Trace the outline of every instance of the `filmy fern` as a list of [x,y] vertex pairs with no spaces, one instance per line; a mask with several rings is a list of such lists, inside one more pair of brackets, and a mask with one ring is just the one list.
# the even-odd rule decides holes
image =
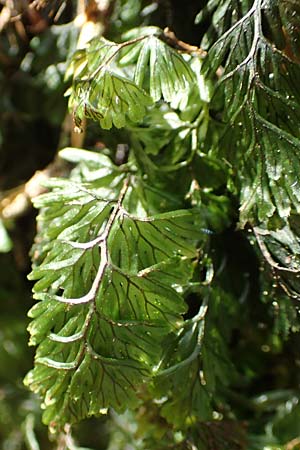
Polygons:
[[[267,265],[279,280],[279,285],[286,291],[286,273],[290,273],[293,279],[298,276],[298,268],[292,266],[298,258],[298,251],[293,248],[285,249],[287,242],[298,241],[298,229],[292,231],[290,221],[295,222],[299,213],[299,150],[300,146],[299,133],[299,96],[298,81],[300,76],[298,36],[295,30],[299,25],[299,6],[297,2],[258,1],[244,9],[246,3],[237,7],[236,2],[230,2],[230,7],[226,12],[223,4],[214,11],[214,26],[226,23],[226,30],[212,46],[205,64],[204,73],[213,75],[218,67],[222,65],[222,74],[216,86],[215,95],[216,103],[223,96],[225,107],[223,117],[225,124],[224,130],[220,138],[220,148],[222,153],[235,168],[235,183],[241,195],[240,221],[243,226],[247,224],[264,228],[263,235],[255,233],[262,256]],[[276,234],[277,245],[269,252],[262,242],[273,240]],[[216,3],[209,2],[210,8],[216,8]],[[212,43],[211,39],[208,33],[208,42]],[[287,256],[283,262],[283,253]],[[293,255],[291,259],[287,255]]]
[[[197,21],[209,20],[211,24],[202,42],[208,52],[202,64],[203,52],[182,43],[156,27],[143,27],[127,32],[117,43],[98,37],[73,54],[67,75],[72,81],[69,104],[77,128],[81,128],[84,117],[97,121],[103,129],[117,128],[112,132],[130,148],[128,160],[115,165],[116,153],[112,147],[99,152],[68,148],[61,151],[60,156],[75,165],[68,179],[51,179],[47,184],[48,192],[35,200],[35,206],[40,209],[38,237],[33,249],[33,270],[29,278],[35,281],[34,296],[39,302],[30,311],[31,344],[37,346],[35,368],[26,376],[26,384],[43,398],[44,420],[54,431],[111,408],[120,413],[148,403],[165,422],[168,431],[186,433],[186,439],[173,435],[174,448],[246,448],[243,429],[236,439],[229,432],[236,427],[227,424],[234,418],[231,402],[246,402],[232,393],[232,384],[253,370],[243,358],[243,337],[234,357],[229,349],[232,337],[245,319],[253,295],[252,278],[260,285],[255,295],[267,300],[276,322],[275,331],[286,336],[298,327],[298,314],[292,300],[299,299],[300,242],[299,227],[299,184],[300,154],[299,115],[300,49],[299,45],[300,11],[297,1],[257,0],[253,1],[209,0],[197,17]],[[245,245],[245,251],[262,269],[254,274],[229,259],[222,241],[237,226],[255,247],[256,255]],[[227,417],[220,433],[209,441],[199,431],[199,422],[223,418]],[[157,439],[146,441],[147,450],[157,448]],[[233,266],[239,277],[232,276]]]
[[[206,64],[205,72],[213,74],[221,64],[224,68],[219,84],[226,105],[224,118],[229,125],[225,132],[229,136],[234,133],[236,143],[234,149],[226,145],[226,156],[232,161],[237,160],[241,167],[239,176],[241,185],[241,219],[243,223],[251,217],[257,217],[259,221],[267,221],[275,212],[282,218],[288,217],[292,208],[299,213],[299,193],[297,179],[299,137],[297,124],[299,120],[299,91],[297,83],[300,73],[296,53],[287,54],[289,42],[288,37],[284,38],[281,28],[286,21],[286,15],[295,9],[295,3],[283,3],[278,7],[272,2],[255,1],[246,14],[231,20],[233,24],[211,48]],[[282,36],[283,43],[278,49],[274,45],[273,36]],[[238,11],[234,10],[226,15],[236,15]]]
[[[122,410],[137,403],[137,392],[159,362],[162,349],[161,343],[166,335],[180,326],[182,314],[186,309],[179,287],[188,283],[191,276],[190,260],[197,257],[196,244],[200,242],[205,234],[201,229],[202,218],[200,210],[184,210],[148,216],[142,210],[136,211],[139,201],[138,195],[134,190],[134,174],[130,174],[127,167],[119,168],[108,162],[106,157],[79,150],[64,150],[62,155],[69,160],[83,161],[84,180],[79,176],[68,181],[54,180],[48,185],[53,191],[38,198],[37,203],[45,211],[40,217],[42,254],[35,257],[43,260],[33,271],[30,278],[36,280],[34,297],[41,301],[29,312],[33,320],[30,326],[32,344],[39,345],[36,357],[36,367],[27,377],[26,382],[36,391],[44,394],[46,407],[45,420],[54,426],[62,421],[73,422],[111,406]],[[131,213],[130,205],[135,206]]]
[[[164,36],[162,31],[155,27],[141,28],[134,33],[134,38],[119,44],[114,43],[103,38],[91,40],[86,49],[82,49],[75,53],[68,73],[73,75],[73,85],[69,104],[74,111],[76,125],[80,126],[83,117],[89,117],[95,120],[99,119],[101,127],[109,129],[113,124],[119,128],[125,125],[127,116],[134,122],[141,121],[146,112],[146,107],[157,101],[162,97],[169,103],[176,92],[187,90],[189,83],[193,82],[193,73],[181,55],[161,40]],[[130,63],[137,63],[134,72],[130,74],[121,70],[122,65],[126,65]],[[143,90],[143,84],[149,64],[149,87]]]

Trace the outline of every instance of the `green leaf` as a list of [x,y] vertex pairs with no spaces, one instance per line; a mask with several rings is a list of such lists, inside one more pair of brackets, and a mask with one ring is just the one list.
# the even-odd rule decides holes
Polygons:
[[145,113],[147,108],[152,102],[149,96],[122,73],[121,74],[113,70],[111,64],[120,50],[121,46],[102,38],[91,41],[86,49],[77,51],[71,61],[69,69],[68,76],[73,76],[73,87],[66,93],[70,95],[69,104],[69,108],[73,111],[74,115],[75,125],[80,129],[83,118],[86,117],[100,122],[101,127],[105,129],[110,129],[113,125],[120,129],[125,125],[127,118],[135,122],[141,120]]
[[[169,103],[180,95],[186,95],[195,78],[194,74],[190,67],[181,54],[163,42],[164,35],[160,29],[155,27],[147,27],[139,30],[140,35],[131,40],[118,44],[102,38],[92,40],[85,49],[78,50],[73,56],[67,73],[67,77],[73,76],[73,84],[66,94],[70,95],[69,106],[74,115],[75,125],[80,129],[84,117],[99,121],[102,128],[110,129],[113,125],[118,128],[124,127],[128,120],[135,122],[142,121],[148,107],[162,98]],[[134,73],[123,67],[135,63]],[[149,81],[144,83],[145,78]]]
[[[217,155],[224,158],[233,166],[233,176],[229,185],[232,190],[232,181],[240,197],[239,219],[241,228],[249,224],[254,228],[262,258],[272,279],[269,283],[264,283],[266,295],[262,296],[272,300],[276,328],[286,336],[289,330],[297,330],[298,313],[292,303],[299,297],[298,275],[298,253],[299,227],[294,227],[291,222],[296,221],[300,211],[299,198],[300,194],[299,185],[300,158],[299,107],[300,98],[298,86],[300,78],[299,53],[294,44],[298,41],[293,30],[300,26],[297,4],[293,2],[265,1],[257,0],[251,5],[243,2],[240,8],[236,8],[236,2],[232,0],[226,12],[222,8],[225,3],[213,6],[216,23],[222,31],[218,39],[211,47],[203,67],[203,75],[214,77],[215,71],[222,67],[222,73],[216,87],[212,104],[216,111],[222,110],[223,131],[219,133],[219,140],[215,148]],[[286,24],[293,23],[293,29]],[[212,43],[208,32],[207,39]]]
[[36,198],[36,205],[41,208],[39,219],[40,227],[40,240],[35,249],[36,262],[29,279],[35,280],[34,297],[39,301],[29,313],[32,320],[29,329],[31,336],[31,344],[37,345],[35,368],[26,376],[26,384],[44,398],[44,421],[54,429],[59,428],[66,422],[73,423],[91,415],[98,415],[104,408],[112,407],[119,411],[138,404],[138,390],[152,375],[152,371],[159,361],[163,349],[162,342],[167,335],[178,328],[186,307],[181,291],[192,276],[190,260],[197,257],[197,244],[208,239],[199,226],[201,222],[200,210],[181,210],[150,216],[132,214],[127,208],[130,204],[134,175],[128,174],[128,168],[114,166],[105,156],[74,149],[66,149],[61,154],[70,161],[81,161],[70,180],[50,180],[51,191]]
[[201,46],[206,49],[228,30],[228,29],[246,14],[253,2],[252,0],[246,0],[242,1],[236,0],[209,0],[202,10],[198,14],[195,20],[196,25],[210,18],[208,30],[202,40]]
[[[228,320],[230,314],[229,310],[231,299],[220,289],[211,285],[208,289],[204,284],[199,290],[202,297],[202,303],[197,314],[191,319],[185,320],[184,324],[176,334],[170,335],[165,347],[165,351],[156,369],[157,374],[155,380],[155,397],[162,397],[161,415],[166,418],[169,423],[181,428],[186,428],[191,422],[211,420],[214,406],[218,403],[222,389],[229,381],[229,374],[234,374],[228,355],[226,343],[227,339],[222,330],[223,326],[222,322]],[[181,389],[184,384],[185,388]]]
[[[164,398],[161,409],[161,415],[171,423],[178,427],[185,427],[195,417],[201,420],[207,420],[212,417],[210,392],[206,388],[202,370],[202,360],[201,355],[203,343],[206,307],[203,307],[197,316],[192,320],[186,321],[175,339],[173,339],[167,348],[157,369],[157,376],[155,382],[156,395],[160,394]],[[185,385],[185,389],[181,388]]]
[[147,36],[128,50],[120,61],[120,64],[124,64],[135,63],[134,81],[139,87],[143,87],[149,92],[152,99],[156,102],[162,98],[167,102],[171,102],[179,93],[186,95],[192,83],[195,82],[195,76],[190,67],[181,54],[163,41],[164,36],[161,30],[155,27],[147,27],[127,33],[126,37],[132,37],[138,35]]
[[299,217],[296,215],[292,215],[287,223],[282,227],[275,230],[269,230],[264,227],[254,227],[254,235],[260,253],[260,257],[266,270],[272,277],[271,282],[265,281],[264,289],[265,295],[271,301],[274,308],[275,324],[275,330],[285,337],[287,337],[290,330],[295,331],[299,331],[299,312],[296,303],[300,297],[300,285],[299,281],[300,275],[300,249],[299,226]]
[[[298,124],[300,119],[298,104],[300,99],[297,80],[300,80],[300,67],[296,60],[297,54],[287,56],[285,47],[282,51],[275,47],[265,23],[267,19],[273,34],[291,11],[294,6],[274,1],[266,2],[256,0],[244,15],[233,8],[236,2],[232,1],[227,16],[232,18],[228,21],[228,28],[210,49],[204,67],[204,73],[213,75],[219,66],[223,66],[224,70],[215,93],[216,102],[224,95],[224,110],[223,117],[225,128],[219,143],[222,154],[235,166],[237,171],[236,182],[240,189],[241,197],[241,211],[240,220],[243,226],[247,221],[267,222],[275,213],[283,219],[287,218],[292,210],[299,212],[299,189],[298,184],[300,163],[299,156],[300,137]],[[292,38],[286,29],[286,45]],[[300,17],[293,19],[298,23]]]
[[78,79],[74,81],[72,93],[69,100],[69,107],[74,111],[75,123],[80,129],[83,118],[86,117],[100,122],[101,127],[105,129],[110,129],[113,125],[119,129],[125,125],[127,116],[131,120],[135,122],[139,121],[145,115],[146,107],[152,103],[149,97],[131,81],[106,69],[102,69],[98,76],[93,79]]

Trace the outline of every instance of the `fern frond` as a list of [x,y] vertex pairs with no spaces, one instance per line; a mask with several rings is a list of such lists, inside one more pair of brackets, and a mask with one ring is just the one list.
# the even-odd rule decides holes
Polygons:
[[[161,414],[170,423],[178,427],[186,426],[192,421],[198,420],[203,421],[212,419],[212,408],[221,386],[227,383],[223,376],[230,373],[233,377],[234,371],[227,354],[226,339],[222,332],[222,326],[219,322],[221,314],[223,321],[226,315],[230,315],[229,311],[232,306],[232,299],[223,291],[211,284],[208,289],[204,284],[200,289],[203,300],[198,312],[192,319],[186,320],[174,339],[167,346],[157,369],[157,375],[155,379],[155,395],[164,397],[166,401],[162,402]],[[183,390],[179,388],[183,383],[187,388]]]
[[38,197],[36,204],[42,210],[39,218],[41,243],[36,246],[36,264],[29,278],[35,281],[34,296],[39,301],[29,313],[32,320],[29,329],[31,336],[31,344],[38,345],[34,369],[27,375],[26,384],[44,398],[45,413],[44,419],[53,429],[67,422],[73,423],[110,406],[120,411],[138,404],[138,391],[146,380],[152,377],[152,368],[157,365],[162,351],[162,342],[169,332],[178,328],[186,306],[179,287],[187,284],[192,275],[191,259],[197,258],[197,244],[208,238],[201,230],[202,220],[198,210],[181,210],[150,216],[132,214],[128,208],[132,201],[130,195],[136,195],[132,189],[134,175],[128,174],[128,168],[114,166],[105,156],[74,149],[62,151],[65,158],[81,161],[81,171],[85,172],[84,181],[77,170],[71,180],[51,180],[51,192]]
[[[300,99],[298,85],[300,78],[300,67],[296,59],[289,51],[288,44],[292,36],[285,30],[284,44],[277,48],[271,38],[281,23],[285,23],[286,14],[291,14],[293,6],[281,2],[256,0],[244,15],[237,20],[231,20],[233,23],[210,49],[204,68],[205,75],[212,75],[220,65],[224,69],[215,94],[216,99],[224,95],[224,114],[225,130],[220,142],[220,148],[225,149],[224,156],[238,168],[238,183],[241,193],[241,223],[256,221],[262,222],[269,220],[275,213],[283,219],[287,218],[292,210],[300,212],[299,198],[300,192],[298,184],[300,161],[299,157],[300,137],[298,124],[300,119],[299,108]],[[294,24],[300,25],[299,16],[295,15]],[[234,14],[232,7],[227,14]]]
[[130,63],[135,64],[134,77],[135,83],[140,87],[144,87],[147,92],[149,92],[152,99],[156,102],[162,98],[167,102],[171,102],[178,93],[185,93],[189,90],[191,85],[195,80],[195,76],[190,67],[179,52],[168,45],[162,39],[164,35],[157,27],[150,27],[144,28],[127,33],[126,37],[133,37],[142,35],[147,33],[147,37],[139,42],[132,48],[125,50],[125,55],[121,58],[120,63],[126,65]]
[[[192,320],[186,321],[179,333],[177,337],[166,350],[158,371],[158,375],[156,379],[156,389],[162,396],[168,393],[168,401],[162,404],[161,415],[167,419],[169,423],[179,426],[185,425],[194,417],[199,417],[203,420],[209,420],[211,417],[211,403],[210,392],[206,389],[203,378],[201,381],[202,358],[202,354],[205,325],[205,317],[208,306],[204,305],[200,309],[199,314]],[[180,388],[183,384],[188,388],[184,390]]]
[[252,4],[252,0],[241,1],[237,0],[209,0],[202,10],[197,14],[195,21],[197,24],[210,18],[208,30],[204,36],[201,45],[204,49],[208,48],[222,36],[229,28],[246,14]]
[[298,224],[298,217],[291,217],[288,223],[281,228],[274,230],[269,230],[264,227],[254,227],[254,234],[262,256],[269,269],[273,274],[275,282],[275,286],[287,293],[291,298],[300,299],[300,285],[299,281],[300,275],[300,242]]
[[[161,99],[170,102],[181,92],[186,92],[194,79],[194,75],[191,69],[180,53],[170,47],[160,39],[164,33],[156,27],[141,28],[140,35],[128,41],[118,44],[102,38],[92,40],[85,49],[77,51],[71,61],[67,75],[73,78],[73,84],[66,95],[70,95],[69,106],[73,112],[76,126],[80,128],[83,117],[87,117],[100,122],[102,128],[109,129],[113,125],[119,128],[123,127],[128,119],[134,122],[141,121],[146,112],[147,107]],[[136,63],[134,73],[125,70],[121,66]],[[144,78],[148,78],[148,83],[144,83]]]

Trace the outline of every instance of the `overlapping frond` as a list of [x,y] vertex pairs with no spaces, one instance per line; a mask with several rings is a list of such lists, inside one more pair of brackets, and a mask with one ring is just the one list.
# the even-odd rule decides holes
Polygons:
[[240,223],[242,227],[247,224],[254,228],[254,235],[263,265],[266,265],[275,289],[271,286],[265,290],[271,299],[282,298],[277,312],[285,331],[294,324],[297,313],[292,307],[291,299],[299,299],[298,276],[298,257],[299,227],[290,225],[297,222],[300,211],[299,199],[300,195],[300,134],[299,130],[300,104],[299,84],[300,80],[299,47],[300,12],[298,1],[257,0],[251,2],[238,2],[231,0],[222,3],[210,1],[205,9],[199,14],[199,20],[203,20],[206,14],[212,14],[213,20],[205,39],[205,45],[210,46],[203,72],[205,76],[215,76],[217,69],[219,76],[212,106],[218,112],[222,104],[223,131],[220,135],[216,151],[227,159],[234,169],[233,181],[240,198]]
[[[292,303],[300,298],[300,178],[300,90],[300,9],[297,0],[209,0],[197,19],[211,22],[203,41],[208,53],[202,69],[202,53],[196,48],[180,42],[172,32],[154,27],[139,28],[126,33],[118,44],[103,38],[93,40],[74,54],[67,75],[72,77],[69,105],[79,130],[85,117],[95,120],[105,129],[126,127],[125,131],[101,132],[101,142],[113,143],[101,153],[76,149],[64,149],[59,155],[76,166],[68,178],[47,180],[48,192],[35,199],[35,206],[40,209],[37,238],[33,248],[33,269],[30,275],[36,304],[30,311],[30,344],[36,346],[35,367],[26,377],[25,383],[43,399],[44,421],[53,431],[113,408],[112,416],[139,408],[135,421],[145,422],[135,436],[151,436],[140,445],[146,448],[181,448],[246,449],[244,425],[230,420],[236,414],[254,411],[260,419],[271,412],[245,397],[252,395],[254,383],[268,372],[260,368],[283,344],[276,331],[286,337],[290,329],[299,330],[298,312]],[[266,333],[271,309],[275,333]],[[117,437],[111,441],[111,448],[128,445]],[[270,354],[247,358],[254,348]],[[231,381],[234,387],[243,387],[241,396],[230,390]],[[216,86],[213,98],[210,87]]]
[[[168,421],[176,426],[186,425],[189,420],[194,417],[201,418],[201,420],[209,420],[211,417],[211,400],[210,396],[211,392],[206,389],[203,371],[203,360],[202,355],[205,325],[205,317],[207,306],[203,306],[193,320],[186,321],[176,338],[167,349],[161,362],[160,372],[156,381],[156,388],[161,395],[165,397],[165,402],[162,404],[161,413]],[[183,384],[186,388],[184,389],[180,388]]]
[[295,331],[299,329],[299,310],[297,306],[300,296],[300,250],[299,227],[299,215],[292,215],[287,222],[287,223],[275,230],[268,230],[264,225],[254,227],[254,236],[261,256],[263,269],[272,276],[269,281],[265,280],[264,285],[264,294],[272,300],[272,304],[274,308],[276,327],[281,334],[287,336],[291,328]]
[[[157,376],[155,380],[155,394],[162,396],[161,414],[170,423],[178,427],[186,426],[192,421],[197,420],[201,421],[212,420],[212,409],[214,404],[216,392],[227,383],[224,374],[234,373],[227,354],[226,343],[226,336],[222,334],[222,327],[218,323],[221,315],[223,319],[230,314],[228,306],[231,302],[226,293],[215,286],[208,286],[202,285],[201,290],[203,300],[198,312],[192,319],[186,320],[174,338],[165,346],[165,350],[157,368]],[[180,388],[184,383],[185,389]]]
[[126,65],[130,63],[135,65],[134,74],[134,81],[139,87],[143,87],[149,92],[152,99],[156,102],[162,98],[167,102],[171,102],[178,92],[185,93],[194,81],[194,75],[190,67],[179,52],[168,45],[162,39],[164,35],[158,28],[153,27],[143,29],[133,30],[129,33],[125,37],[136,38],[145,34],[147,36],[131,48],[125,49],[125,53],[119,63]]
[[[128,169],[114,166],[107,157],[80,150],[64,150],[62,154],[72,160],[82,161],[80,171],[76,170],[71,180],[54,180],[49,183],[52,191],[37,198],[37,204],[42,210],[39,220],[40,226],[40,242],[35,246],[37,264],[29,278],[35,280],[34,295],[39,302],[30,311],[31,323],[29,327],[32,345],[38,345],[34,370],[27,375],[26,382],[33,390],[44,397],[45,413],[44,420],[53,427],[60,426],[61,421],[71,423],[93,414],[98,414],[104,408],[111,406],[120,411],[138,402],[137,392],[146,379],[150,377],[153,367],[158,363],[162,350],[162,341],[169,332],[177,328],[186,309],[179,287],[185,285],[192,276],[192,265],[188,262],[197,256],[197,243],[203,239],[199,210],[182,210],[151,216],[133,214],[127,209],[132,183]],[[79,175],[84,172],[84,181]]]
[[[139,30],[139,35],[135,36],[137,32],[130,33],[135,37],[125,42],[118,44],[102,38],[92,40],[85,49],[78,50],[71,61],[68,73],[73,79],[73,84],[67,94],[70,94],[69,107],[73,112],[76,126],[80,128],[83,117],[87,117],[100,122],[102,128],[109,129],[113,125],[118,128],[123,127],[128,119],[134,122],[141,121],[148,107],[162,98],[169,103],[181,92],[186,91],[194,79],[194,74],[181,54],[169,46],[162,40],[163,32],[155,27],[147,27]],[[135,64],[134,70],[122,67]]]
[[[223,33],[211,48],[204,68],[205,74],[212,74],[222,65],[223,70],[215,95],[218,97],[224,94],[224,119],[226,130],[221,138],[226,157],[239,168],[237,177],[241,192],[241,223],[254,220],[266,221],[276,213],[283,219],[289,216],[291,209],[299,212],[299,196],[298,177],[300,164],[299,157],[299,110],[297,106],[300,100],[298,85],[300,78],[300,68],[295,51],[291,48],[289,42],[294,39],[284,27],[287,16],[291,15],[295,5],[283,2],[256,0],[244,15],[239,14],[239,20],[232,20],[233,24]],[[220,6],[215,14],[218,23],[221,12],[225,13]],[[298,14],[294,14],[294,22],[300,19]],[[234,11],[230,8],[227,14],[235,15]]]

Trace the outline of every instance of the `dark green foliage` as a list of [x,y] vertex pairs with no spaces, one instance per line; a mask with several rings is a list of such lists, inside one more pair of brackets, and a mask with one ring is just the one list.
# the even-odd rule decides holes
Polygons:
[[[223,119],[226,124],[221,140],[229,143],[224,147],[226,158],[234,165],[241,192],[241,222],[253,221],[265,222],[275,214],[284,219],[290,215],[291,209],[299,213],[297,176],[299,139],[298,129],[299,115],[297,105],[299,101],[299,92],[297,84],[300,74],[300,70],[296,54],[286,55],[287,41],[283,48],[276,49],[270,35],[264,33],[265,20],[269,20],[269,26],[277,36],[283,33],[278,28],[285,19],[293,5],[282,3],[281,8],[259,1],[254,3],[247,13],[236,21],[232,18],[233,25],[225,32],[211,48],[203,72],[212,76],[221,64],[224,68],[215,93],[216,98],[222,96],[225,105]],[[234,145],[228,145],[234,136]]]
[[[295,29],[300,26],[298,11],[299,7],[296,2],[268,2],[256,1],[246,13],[238,8],[226,10],[227,29],[210,48],[203,72],[211,77],[222,64],[222,74],[216,86],[214,97],[219,106],[220,98],[225,106],[222,118],[224,125],[216,151],[225,157],[234,166],[233,182],[240,194],[240,222],[242,226],[249,225],[253,228],[262,257],[271,271],[276,285],[289,293],[290,297],[296,297],[298,270],[297,262],[298,254],[297,246],[298,236],[297,223],[299,211],[299,190],[298,186],[299,152],[300,143],[297,123],[299,122],[299,96],[298,81],[300,76],[299,49],[296,44]],[[225,19],[224,10],[220,7],[213,13],[217,25]],[[293,30],[289,35],[290,25],[286,25],[292,16]],[[284,294],[277,292],[280,297]]]
[[[203,28],[201,50],[179,40],[171,31],[152,25],[157,13],[171,21],[178,2],[145,2],[138,0],[111,1],[109,17],[101,18],[105,36],[97,36],[82,46],[77,44],[79,29],[72,23],[51,26],[40,36],[34,36],[19,63],[21,72],[29,77],[30,92],[39,92],[44,100],[40,112],[55,130],[65,116],[65,89],[76,132],[85,132],[87,150],[67,146],[57,153],[67,168],[65,175],[45,181],[46,192],[32,200],[38,212],[36,239],[31,250],[32,270],[29,276],[35,301],[29,312],[30,345],[35,346],[34,366],[26,375],[24,384],[41,398],[44,424],[48,425],[54,448],[77,449],[76,439],[95,449],[132,450],[295,450],[299,444],[299,357],[300,235],[299,231],[300,115],[300,8],[297,0],[205,1],[195,21]],[[24,401],[27,394],[19,387],[18,401],[22,406],[17,418],[29,450],[51,446],[43,440],[36,400]],[[24,330],[17,319],[7,327],[4,319],[2,336],[10,342]],[[33,121],[38,107],[23,96],[24,109]],[[1,415],[9,417],[9,395],[6,387]],[[15,373],[15,362],[3,352],[3,365]],[[7,251],[11,244],[3,226],[2,250]],[[16,358],[22,360],[23,346],[19,344]],[[89,433],[89,427],[97,429],[99,433]],[[7,419],[13,434],[16,427]],[[56,59],[48,64],[53,51]],[[63,148],[68,140],[63,134]],[[182,21],[186,21],[181,4]]]
[[69,181],[51,181],[52,192],[37,199],[38,205],[43,207],[44,214],[40,218],[41,238],[35,253],[43,252],[37,257],[44,260],[33,271],[30,278],[37,280],[34,290],[36,299],[43,300],[31,309],[30,316],[34,319],[30,326],[31,343],[39,346],[36,357],[37,367],[26,377],[26,382],[36,391],[44,394],[47,408],[45,420],[54,424],[76,421],[111,405],[119,410],[137,404],[136,392],[147,379],[161,358],[162,342],[169,332],[178,328],[181,322],[180,314],[184,313],[186,308],[178,289],[187,284],[192,275],[193,269],[189,262],[197,256],[196,244],[208,239],[203,229],[206,225],[201,208],[193,210],[182,210],[149,216],[142,206],[145,201],[143,192],[134,187],[136,175],[130,173],[130,166],[116,167],[104,156],[82,151],[64,150],[62,155],[70,160],[82,161],[80,172],[76,169]]

